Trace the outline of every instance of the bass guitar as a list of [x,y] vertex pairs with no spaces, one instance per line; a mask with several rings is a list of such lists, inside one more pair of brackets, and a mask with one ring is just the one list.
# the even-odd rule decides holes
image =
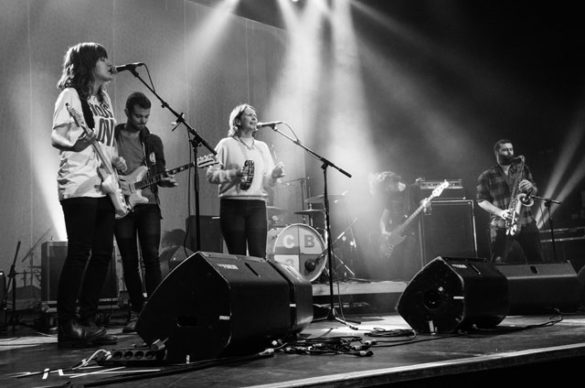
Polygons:
[[405,231],[416,217],[428,206],[433,199],[440,196],[445,188],[449,187],[449,182],[446,180],[436,187],[432,192],[430,196],[422,200],[421,203],[415,211],[402,223],[397,227],[388,235],[383,235],[380,244],[380,253],[385,259],[389,259],[397,246],[401,244],[406,238]]
[[102,183],[101,188],[109,197],[114,205],[116,218],[121,218],[128,214],[129,210],[124,197],[120,188],[119,180],[117,172],[113,167],[110,159],[104,152],[101,145],[94,136],[94,131],[88,128],[82,115],[78,112],[68,103],[65,103],[68,112],[73,119],[76,125],[84,130],[85,134],[92,138],[91,144],[96,154],[101,161],[101,165],[98,169],[98,175],[100,176]]
[[130,211],[133,210],[136,204],[141,204],[148,203],[148,199],[142,196],[142,189],[155,184],[163,180],[166,175],[173,175],[183,171],[193,166],[200,168],[204,168],[219,163],[213,154],[209,154],[197,158],[197,160],[160,173],[149,177],[145,177],[148,171],[148,167],[144,166],[140,166],[134,170],[131,174],[125,175],[119,177],[122,191],[127,206]]

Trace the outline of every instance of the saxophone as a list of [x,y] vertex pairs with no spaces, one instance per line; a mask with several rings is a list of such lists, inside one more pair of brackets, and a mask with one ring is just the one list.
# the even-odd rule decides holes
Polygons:
[[534,204],[534,200],[526,193],[520,191],[519,185],[524,177],[525,158],[521,154],[518,158],[520,161],[519,167],[517,171],[513,186],[511,200],[508,208],[510,215],[512,216],[506,219],[506,235],[510,236],[514,236],[518,234],[520,230],[519,219],[522,206],[530,207]]

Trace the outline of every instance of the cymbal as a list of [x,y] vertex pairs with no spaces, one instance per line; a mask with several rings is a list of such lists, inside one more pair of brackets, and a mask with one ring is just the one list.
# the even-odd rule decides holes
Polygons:
[[[320,195],[314,196],[309,198],[305,200],[305,203],[318,203],[323,202],[324,195],[322,194]],[[328,194],[328,197],[330,201],[336,201],[345,198],[345,194]]]
[[295,214],[304,215],[308,215],[310,216],[318,214],[322,214],[324,213],[324,209],[308,209],[304,210],[295,212]]
[[266,206],[267,214],[272,215],[277,215],[287,213],[287,210],[285,209],[273,206]]

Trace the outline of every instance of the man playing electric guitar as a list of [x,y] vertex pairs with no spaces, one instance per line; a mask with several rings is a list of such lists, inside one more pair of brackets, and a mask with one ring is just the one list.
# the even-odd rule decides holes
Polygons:
[[391,171],[384,171],[374,174],[371,191],[374,196],[380,204],[381,214],[378,220],[378,229],[379,233],[377,239],[378,248],[377,253],[381,266],[379,270],[384,279],[407,281],[420,269],[420,262],[418,246],[418,237],[413,227],[407,227],[410,223],[409,219],[414,217],[409,217],[418,206],[417,201],[420,196],[418,192],[419,188],[417,185],[408,185],[402,182],[399,175]]
[[[124,278],[130,301],[131,313],[123,332],[133,332],[139,314],[145,302],[142,282],[140,274],[138,241],[140,245],[140,250],[145,272],[144,280],[147,297],[151,295],[161,280],[161,271],[159,259],[159,248],[161,236],[161,213],[159,205],[158,186],[173,187],[177,185],[173,175],[165,176],[165,160],[162,141],[159,136],[152,134],[146,126],[150,113],[151,102],[144,94],[137,92],[130,95],[127,100],[125,112],[127,117],[127,122],[116,126],[115,133],[119,154],[125,158],[128,167],[127,174],[133,174],[137,169],[145,167],[150,175],[163,174],[155,183],[142,189],[141,196],[148,200],[136,205],[128,215],[116,221],[115,236],[122,259]],[[119,179],[124,182],[123,176]],[[124,192],[124,184],[121,184]]]

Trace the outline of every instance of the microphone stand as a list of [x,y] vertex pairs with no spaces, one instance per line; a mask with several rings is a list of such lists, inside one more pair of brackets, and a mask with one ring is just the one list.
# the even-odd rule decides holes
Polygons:
[[301,143],[298,138],[294,139],[288,135],[282,132],[277,129],[277,123],[269,126],[273,131],[279,134],[298,146],[317,159],[322,163],[321,167],[323,171],[324,187],[323,197],[324,201],[325,217],[325,223],[327,238],[327,247],[329,274],[329,278],[330,304],[328,313],[325,319],[329,321],[336,321],[345,325],[355,330],[359,329],[347,322],[362,323],[357,321],[344,320],[339,317],[334,305],[334,300],[332,262],[332,246],[330,224],[329,202],[328,198],[327,175],[327,168],[331,166],[347,177],[351,178],[351,174],[337,166],[327,159],[313,151]]
[[[142,79],[134,67],[127,69],[144,85],[156,96],[161,103],[162,108],[168,109],[176,118],[177,125],[182,124],[184,125],[188,132],[193,138],[189,140],[192,146],[195,164],[197,161],[197,149],[200,145],[204,145],[214,156],[218,153],[198,134],[196,130],[189,125],[184,119],[184,113],[179,114],[165,101],[157,94],[155,90]],[[199,218],[199,186],[198,171],[196,168],[194,182],[195,204],[196,236],[196,251],[201,250],[200,216]]]
[[[20,239],[17,244],[16,251],[13,260],[8,277],[9,279],[8,283],[5,289],[4,299],[2,302],[2,306],[5,306],[8,292],[12,284],[12,307],[10,323],[12,324],[12,331],[15,332],[15,328],[17,324],[16,313],[16,275],[15,266],[21,244]],[[6,314],[5,319],[8,318]],[[8,325],[6,321],[6,323],[6,328]]]
[[551,210],[552,204],[561,204],[561,202],[559,201],[534,195],[529,196],[536,199],[543,200],[546,208],[548,209],[549,219],[548,217],[549,226],[551,237],[551,241],[553,254],[553,258],[554,262],[558,261],[556,249],[556,245],[553,226],[553,219]]

